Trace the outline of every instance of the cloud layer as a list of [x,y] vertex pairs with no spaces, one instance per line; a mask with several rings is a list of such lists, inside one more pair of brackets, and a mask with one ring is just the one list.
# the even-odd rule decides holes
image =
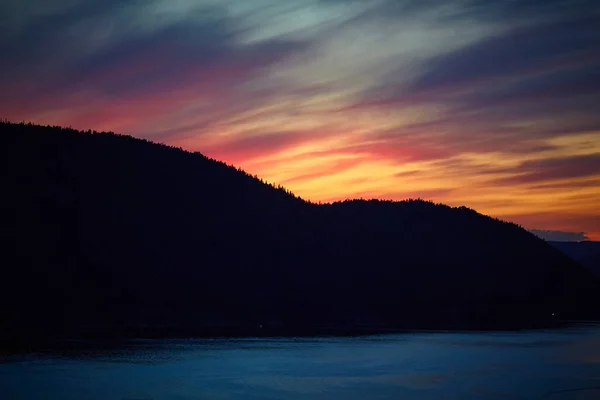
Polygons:
[[562,231],[542,230],[530,230],[530,232],[539,237],[545,240],[550,241],[569,241],[567,242],[576,241],[585,241],[590,239],[582,232],[566,232]]
[[600,9],[591,1],[536,0],[491,2],[480,0],[375,0],[367,2],[355,0],[59,0],[9,0],[0,4],[0,87],[0,116],[10,119],[122,132],[196,150],[242,167],[273,182],[282,183],[302,196],[318,202],[354,197],[400,198],[421,197],[456,205],[463,205],[537,229],[585,232],[591,239],[600,239],[600,77]]

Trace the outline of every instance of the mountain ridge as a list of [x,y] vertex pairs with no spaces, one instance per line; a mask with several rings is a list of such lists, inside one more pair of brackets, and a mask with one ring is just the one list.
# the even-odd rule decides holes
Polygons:
[[576,242],[570,241],[548,241],[551,245],[559,249],[586,268],[594,272],[598,276],[600,277],[600,241],[585,240]]
[[241,170],[202,155],[124,135],[4,122],[0,123],[0,150],[7,194],[2,197],[2,256],[6,279],[2,283],[1,314],[10,327],[4,336],[79,336],[88,326],[99,326],[112,334],[131,332],[130,327],[146,326],[146,333],[159,326],[178,326],[178,332],[213,332],[209,326],[277,326],[292,334],[322,325],[337,328],[367,326],[384,328],[523,327],[553,323],[555,316],[566,319],[596,317],[599,282],[592,274],[558,250],[516,225],[483,215],[465,207],[451,207],[418,200],[401,201],[358,200],[321,204],[305,201],[282,187],[267,184]]

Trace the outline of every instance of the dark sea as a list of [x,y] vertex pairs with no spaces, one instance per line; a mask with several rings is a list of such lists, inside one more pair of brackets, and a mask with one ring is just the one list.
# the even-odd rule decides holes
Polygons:
[[153,340],[136,340],[116,345],[82,342],[64,349],[0,357],[0,400],[159,400],[362,399],[600,399],[600,326],[587,325],[558,330],[507,332],[432,333],[426,332],[355,337]]

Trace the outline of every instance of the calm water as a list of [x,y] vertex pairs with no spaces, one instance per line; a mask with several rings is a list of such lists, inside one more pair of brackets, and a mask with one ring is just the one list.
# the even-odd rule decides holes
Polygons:
[[275,339],[135,341],[122,348],[87,350],[6,357],[0,360],[0,400],[36,399],[59,400],[112,399],[122,400],[279,399],[569,399],[600,399],[600,326],[564,330],[511,333],[419,333],[351,338],[301,338]]

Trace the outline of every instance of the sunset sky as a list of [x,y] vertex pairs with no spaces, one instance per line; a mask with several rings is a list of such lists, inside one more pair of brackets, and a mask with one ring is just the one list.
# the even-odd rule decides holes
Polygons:
[[86,129],[109,130],[193,150],[243,168],[314,202],[358,197],[400,200],[419,197],[453,205],[461,205],[532,228],[586,233],[590,239],[600,240],[600,7],[597,1],[524,0],[520,1],[458,0],[4,0],[0,5],[0,118]]

